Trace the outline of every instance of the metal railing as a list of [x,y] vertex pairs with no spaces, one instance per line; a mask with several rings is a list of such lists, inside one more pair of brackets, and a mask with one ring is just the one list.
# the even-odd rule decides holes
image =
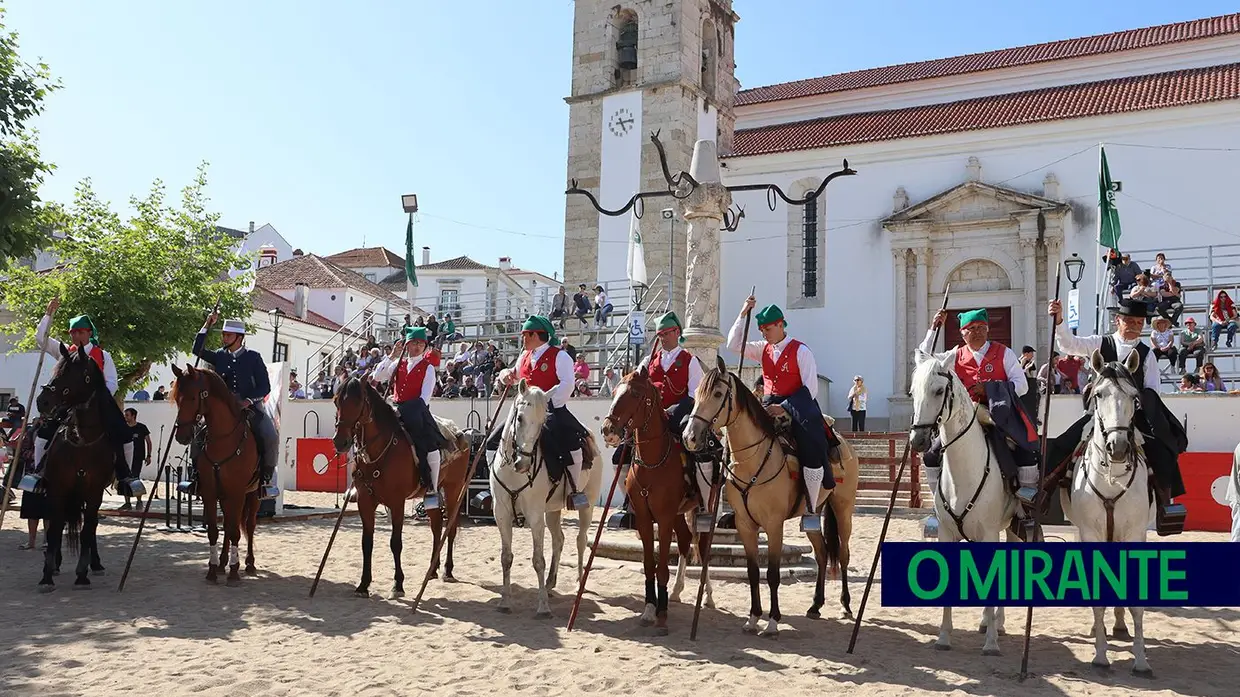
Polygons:
[[[350,319],[344,323],[306,359],[306,370],[305,377],[307,381],[321,370],[326,370],[328,375],[332,375],[333,371],[327,369],[344,356],[350,346],[355,345],[358,340],[365,340],[366,336],[362,334],[368,327],[364,322],[356,329],[351,329],[350,325],[363,317],[380,298],[373,298],[369,303]],[[374,332],[385,331],[391,328],[381,328],[372,323],[369,327],[370,331]],[[319,357],[318,363],[312,365],[315,356]]]

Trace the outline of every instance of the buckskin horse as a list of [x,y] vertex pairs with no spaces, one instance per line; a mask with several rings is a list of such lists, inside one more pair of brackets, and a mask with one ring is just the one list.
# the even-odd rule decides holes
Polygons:
[[[745,550],[751,597],[750,614],[743,631],[757,633],[761,614],[758,530],[766,531],[768,551],[767,581],[772,601],[768,624],[760,633],[764,636],[777,636],[781,617],[778,599],[784,521],[799,516],[804,507],[804,491],[798,480],[800,469],[794,449],[777,435],[775,422],[738,376],[728,371],[721,357],[715,369],[706,372],[696,392],[694,409],[685,426],[684,444],[692,450],[705,440],[707,428],[719,435],[724,428],[731,462],[724,464],[727,500],[735,512],[736,528]],[[841,603],[845,617],[852,616],[848,583],[849,541],[858,482],[858,458],[850,445],[840,437],[840,463],[831,462],[836,485],[818,506],[827,521],[822,531],[806,531],[817,565],[815,595],[807,616],[816,619],[825,603],[824,585],[828,571],[842,578]]]
[[[685,450],[670,432],[658,389],[644,367],[626,376],[616,390],[608,415],[603,421],[601,431],[608,446],[617,448],[625,431],[633,433],[635,453],[625,483],[637,530],[642,543],[645,578],[645,606],[640,623],[647,627],[653,622],[660,634],[667,634],[669,558],[673,533],[678,546],[679,562],[676,581],[670,600],[679,602],[685,581],[688,560],[694,535],[691,530],[698,497],[697,487],[686,479]],[[701,533],[697,539],[698,554],[710,544],[710,533]],[[705,589],[707,607],[714,607],[712,588],[707,577]],[[659,534],[657,560],[655,553],[654,526],[657,522]]]
[[49,517],[46,529],[47,545],[39,588],[43,593],[54,590],[53,576],[59,571],[62,541],[67,527],[68,547],[79,554],[74,589],[89,589],[88,569],[99,574],[104,570],[98,558],[96,531],[104,489],[114,480],[113,460],[117,451],[108,440],[97,400],[112,399],[98,365],[83,351],[70,353],[61,345],[62,358],[55,369],[51,381],[41,390],[36,403],[41,415],[67,411],[69,415],[50,442],[44,456],[43,480],[47,490]]
[[[249,576],[257,576],[254,553],[254,533],[257,525],[259,473],[258,446],[241,405],[220,376],[213,371],[187,366],[184,371],[173,364],[175,378],[169,398],[178,408],[173,432],[178,443],[189,446],[200,418],[205,427],[205,442],[195,458],[197,477],[197,492],[202,498],[210,551],[207,580],[215,584],[227,554],[229,568],[226,585],[239,585],[239,543],[243,524],[247,542],[245,574]],[[219,535],[218,514],[223,511],[225,533],[222,549],[218,548]]]
[[[337,417],[333,442],[339,454],[355,448],[354,488],[363,525],[362,547],[363,555],[362,577],[354,593],[364,597],[369,595],[376,509],[382,503],[388,510],[392,526],[390,544],[395,566],[394,598],[404,596],[401,560],[405,500],[426,495],[412,441],[397,413],[368,381],[350,378],[334,397]],[[443,452],[440,483],[444,491],[445,504],[456,504],[469,476],[469,443],[463,433],[450,421],[436,417],[436,423],[453,448]],[[444,572],[444,581],[454,581],[452,551],[461,506],[451,505],[448,515],[449,532]],[[439,550],[444,523],[443,507],[429,510],[434,550]],[[432,577],[437,576],[440,560],[436,558],[431,561]]]
[[[549,409],[549,396],[523,379],[517,385],[517,394],[502,431],[496,466],[492,468],[490,481],[494,515],[501,537],[502,592],[497,610],[510,613],[512,552],[512,532],[518,512],[522,515],[531,533],[533,544],[532,564],[539,583],[537,618],[550,618],[548,589],[555,587],[564,540],[561,520],[567,494],[566,472],[557,483],[551,481],[539,441]],[[584,442],[582,478],[586,480],[580,490],[587,495],[589,504],[578,512],[577,551],[578,582],[584,569],[588,533],[601,486],[602,469],[598,448],[592,434]],[[548,527],[552,534],[552,552],[549,574],[544,553],[544,534]]]

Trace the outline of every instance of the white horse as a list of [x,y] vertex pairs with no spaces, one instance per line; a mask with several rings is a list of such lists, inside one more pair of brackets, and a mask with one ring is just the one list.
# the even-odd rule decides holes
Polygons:
[[1231,508],[1232,524],[1230,542],[1240,542],[1240,444],[1238,444],[1233,452],[1233,468],[1226,492],[1225,499]]
[[[945,542],[1000,542],[1000,534],[1008,527],[1017,507],[1017,501],[1008,489],[981,425],[991,423],[988,410],[974,403],[964,385],[955,374],[950,358],[941,359],[918,350],[916,357],[917,363],[912,376],[913,425],[909,444],[914,451],[923,452],[929,447],[936,431],[944,446],[939,486],[932,492],[940,527],[939,538]],[[986,637],[982,654],[988,656],[1001,655],[997,636],[1004,633],[1004,608],[985,607],[979,632],[985,632]],[[945,606],[935,647],[940,650],[951,650],[952,609]]]
[[[495,519],[501,535],[502,549],[503,589],[498,608],[502,612],[511,612],[512,533],[517,513],[521,514],[530,529],[533,541],[532,565],[538,578],[539,598],[536,616],[542,618],[550,617],[548,590],[555,587],[564,540],[561,518],[566,503],[567,475],[554,490],[546,470],[545,461],[539,449],[538,440],[548,414],[549,398],[543,391],[521,380],[503,430],[496,466],[491,470],[490,485]],[[598,448],[591,442],[585,449],[587,456],[595,453],[593,463],[584,463],[583,471],[584,485],[578,484],[590,503],[578,513],[577,551],[578,581],[583,570],[589,529],[600,490],[603,466],[597,456]],[[552,539],[552,553],[549,573],[545,573],[544,544],[545,526],[549,526]]]
[[[1095,376],[1088,399],[1087,410],[1094,416],[1088,426],[1088,444],[1080,464],[1074,471],[1070,493],[1061,491],[1061,501],[1066,517],[1077,526],[1080,542],[1145,542],[1151,517],[1151,507],[1148,484],[1149,472],[1142,447],[1143,437],[1133,424],[1141,391],[1132,376],[1139,366],[1140,356],[1134,350],[1123,363],[1105,363],[1097,350],[1090,357]],[[1143,632],[1143,607],[1130,607],[1135,633],[1133,640],[1133,675],[1152,676],[1152,670],[1147,662]],[[1109,667],[1104,606],[1093,609],[1095,648],[1094,666]],[[1116,607],[1113,637],[1130,639],[1121,608]]]

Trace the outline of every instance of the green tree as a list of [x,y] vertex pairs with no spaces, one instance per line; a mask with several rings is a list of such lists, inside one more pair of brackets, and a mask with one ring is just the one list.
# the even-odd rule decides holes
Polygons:
[[46,226],[40,223],[42,208],[37,189],[54,167],[41,160],[34,131],[26,125],[30,119],[42,112],[44,98],[60,85],[52,80],[47,66],[42,63],[31,65],[22,61],[18,53],[18,34],[7,31],[4,21],[4,8],[0,4],[0,268],[6,267],[11,259],[30,255],[47,243]]
[[223,316],[248,316],[251,307],[245,276],[230,280],[229,270],[250,268],[250,260],[233,249],[236,241],[215,228],[218,215],[207,212],[205,163],[191,184],[183,189],[180,208],[169,207],[162,182],[156,181],[145,199],[130,199],[135,215],[126,222],[95,196],[88,179],[79,184],[72,206],[51,211],[57,230],[65,234],[50,247],[61,257],[59,267],[38,274],[22,266],[13,266],[4,290],[4,302],[16,317],[3,331],[19,336],[17,350],[33,350],[35,329],[50,298],[59,297],[63,303],[53,326],[53,335],[65,335],[68,318],[85,313],[91,316],[99,332],[101,345],[112,353],[119,374],[118,395],[123,395],[145,383],[152,365],[163,364],[188,351],[209,309],[218,301]]

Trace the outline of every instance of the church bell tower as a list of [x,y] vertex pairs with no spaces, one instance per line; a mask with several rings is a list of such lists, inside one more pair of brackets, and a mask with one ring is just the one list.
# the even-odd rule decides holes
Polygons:
[[[721,156],[731,151],[734,127],[733,107],[738,84],[734,76],[734,27],[738,19],[729,0],[575,0],[572,77],[567,177],[598,196],[601,205],[612,210],[621,207],[635,192],[665,189],[657,153],[649,135],[659,130],[672,172],[689,169],[694,144],[698,139],[715,140]],[[599,214],[582,196],[567,198],[564,257],[565,281],[572,286],[612,282],[612,295],[627,278],[627,248],[632,215],[612,217]],[[676,207],[671,198],[647,203],[640,222],[651,295],[671,292],[672,308],[683,315],[685,292],[686,225],[676,212],[666,219],[661,210]]]

